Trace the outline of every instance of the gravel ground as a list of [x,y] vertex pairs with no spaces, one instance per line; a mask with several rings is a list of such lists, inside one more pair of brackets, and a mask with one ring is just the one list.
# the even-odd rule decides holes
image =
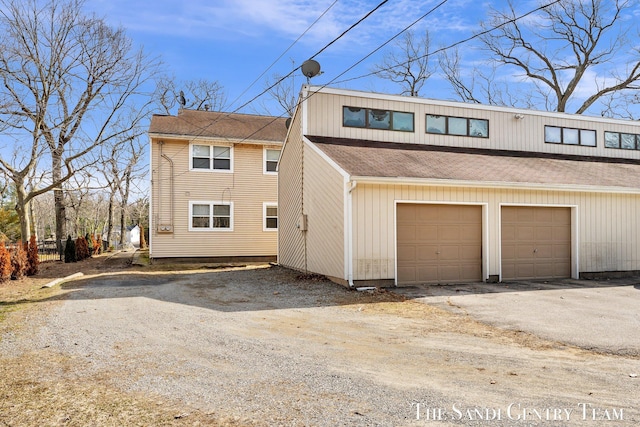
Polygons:
[[[517,331],[500,330],[453,311],[409,300],[389,292],[357,293],[315,277],[300,278],[297,273],[277,267],[261,267],[185,272],[151,272],[126,270],[122,273],[99,276],[62,284],[63,293],[45,298],[46,309],[29,311],[21,326],[3,332],[0,351],[4,360],[18,360],[34,353],[40,381],[96,382],[174,408],[173,421],[186,425],[345,426],[555,425],[628,426],[639,425],[640,383],[629,374],[640,370],[638,357],[598,354]],[[18,425],[19,415],[11,413],[6,425]],[[573,410],[569,420],[566,415],[553,415],[553,410]],[[441,419],[429,420],[434,413],[425,408],[440,411]],[[145,425],[133,417],[129,425]],[[51,362],[63,358],[67,363],[62,365]]]

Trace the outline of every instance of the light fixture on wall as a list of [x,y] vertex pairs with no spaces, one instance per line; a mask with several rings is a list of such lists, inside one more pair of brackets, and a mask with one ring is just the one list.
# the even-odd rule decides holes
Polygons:
[[523,114],[519,113],[518,113],[514,115],[514,118],[517,120],[522,120],[526,117]]

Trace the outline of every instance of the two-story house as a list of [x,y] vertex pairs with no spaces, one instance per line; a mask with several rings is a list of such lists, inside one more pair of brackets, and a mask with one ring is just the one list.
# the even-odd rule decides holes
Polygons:
[[279,264],[292,268],[324,275],[349,286],[374,282],[402,284],[516,280],[551,278],[577,278],[602,272],[640,272],[640,124],[632,121],[451,102],[309,86],[304,86],[281,156],[279,170]]
[[189,110],[182,109],[177,116],[153,115],[149,129],[151,182],[150,223],[150,255],[151,259],[170,258],[194,258],[219,260],[232,258],[236,260],[275,260],[277,252],[278,211],[277,202],[277,166],[282,144],[287,133],[285,119],[276,117]]

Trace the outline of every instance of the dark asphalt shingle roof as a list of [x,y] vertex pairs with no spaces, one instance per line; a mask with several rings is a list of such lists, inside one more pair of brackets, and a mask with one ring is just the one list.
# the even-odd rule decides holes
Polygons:
[[499,150],[465,148],[393,143],[312,136],[306,136],[310,140],[351,176],[370,177],[434,179],[487,182],[553,184],[604,187],[620,187],[632,189],[640,189],[640,160],[619,159],[600,157],[574,156]]
[[153,115],[148,133],[154,134],[181,135],[195,137],[220,137],[236,139],[245,139],[263,141],[284,142],[287,130],[285,123],[286,118],[244,114],[191,110],[180,110],[177,116],[159,115]]

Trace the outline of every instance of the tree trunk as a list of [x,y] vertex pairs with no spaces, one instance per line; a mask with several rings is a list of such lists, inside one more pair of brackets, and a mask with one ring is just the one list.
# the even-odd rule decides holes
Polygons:
[[119,242],[122,248],[123,244],[124,245],[126,229],[125,224],[125,208],[124,203],[121,207],[120,212],[120,233],[121,231],[120,238]]
[[121,213],[120,217],[121,221],[121,229],[120,244],[123,245],[125,237],[125,224],[126,226],[125,217],[125,212],[127,207],[131,177],[130,171],[127,171],[124,176],[124,190],[121,186]]
[[[66,209],[64,199],[64,193],[62,188],[58,187],[53,190],[54,194],[54,204],[56,227],[56,239],[60,247],[66,233]],[[62,160],[61,158],[62,154],[58,152],[60,150],[52,150],[52,182],[61,182],[62,174]]]
[[21,232],[21,237],[23,241],[28,241],[31,232],[30,227],[30,220],[28,212],[28,202],[25,201],[27,195],[23,184],[21,181],[20,183],[16,182],[16,204],[15,209],[17,213],[20,220]]
[[111,244],[111,237],[113,226],[113,219],[114,211],[113,213],[114,197],[114,193],[113,189],[109,196],[108,213],[108,221],[107,225],[106,236],[105,238],[107,242],[107,246]]
[[38,241],[38,228],[36,220],[36,216],[33,203],[32,202],[33,200],[28,203],[29,218],[32,231],[30,235],[27,237],[23,237],[23,241],[27,242],[31,238],[31,234],[33,235],[35,236],[36,241]]

